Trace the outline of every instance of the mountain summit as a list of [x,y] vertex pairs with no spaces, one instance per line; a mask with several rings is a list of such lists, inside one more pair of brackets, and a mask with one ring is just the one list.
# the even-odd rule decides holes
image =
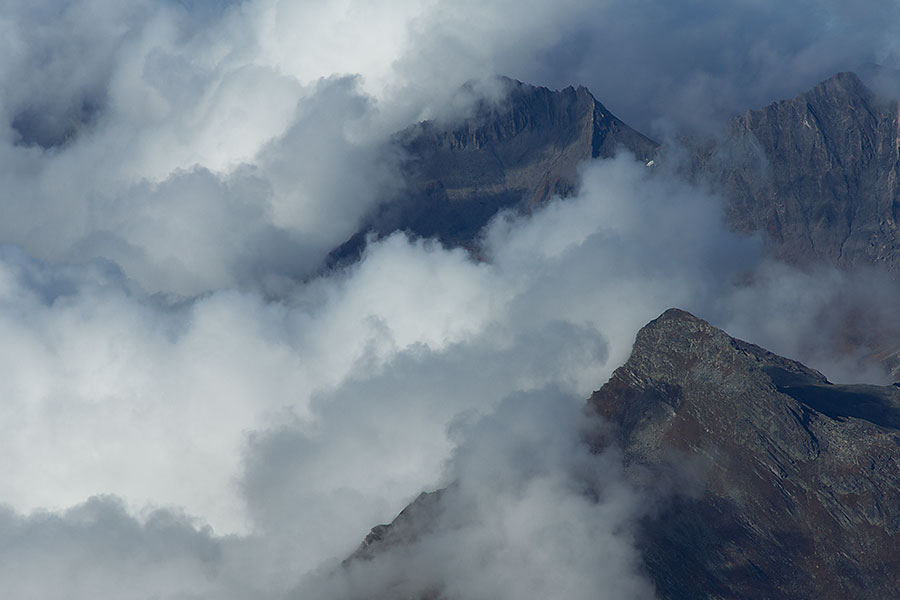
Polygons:
[[[823,262],[846,268],[862,265],[880,265],[900,273],[900,105],[897,98],[884,95],[898,89],[899,76],[880,70],[867,76],[874,89],[853,72],[838,73],[805,93],[735,117],[723,140],[691,143],[690,176],[711,180],[714,188],[728,199],[727,220],[735,231],[765,231],[768,245],[780,259],[796,264]],[[394,135],[394,143],[405,157],[403,175],[407,188],[381,205],[354,236],[332,253],[332,261],[355,257],[364,244],[367,232],[382,236],[397,230],[439,239],[447,245],[472,247],[480,230],[502,208],[529,210],[554,194],[565,196],[575,191],[578,164],[589,158],[608,158],[623,148],[645,162],[655,158],[660,146],[615,117],[584,86],[556,91],[502,78],[507,93],[501,102],[481,101],[470,117],[449,125],[427,120]]]
[[647,568],[662,598],[816,598],[831,599],[900,597],[900,558],[895,551],[900,540],[900,390],[896,386],[832,385],[818,372],[742,341],[683,311],[670,310],[638,332],[631,357],[589,401],[591,408],[615,425],[630,471],[679,483],[658,514],[643,522],[639,544]]
[[333,253],[333,258],[340,259],[355,255],[363,245],[367,231],[382,236],[397,230],[405,230],[417,236],[434,237],[449,245],[472,246],[479,232],[498,211],[505,208],[528,210],[555,194],[566,196],[577,186],[577,166],[586,159],[611,157],[623,148],[646,162],[655,154],[657,144],[619,120],[584,87],[570,87],[557,91],[503,78],[506,94],[500,102],[481,101],[471,116],[448,126],[432,121],[422,122],[396,134],[394,141],[405,155],[404,176],[407,186],[403,194],[382,205],[359,232]]
[[746,231],[763,230],[776,254],[791,263],[822,261],[842,267],[870,264],[883,265],[893,272],[900,269],[900,129],[897,98],[887,98],[872,90],[855,73],[840,73],[793,99],[776,102],[762,109],[749,111],[733,121],[729,139],[717,149],[715,159],[700,168],[712,171],[720,189],[730,199],[729,220],[734,229]]

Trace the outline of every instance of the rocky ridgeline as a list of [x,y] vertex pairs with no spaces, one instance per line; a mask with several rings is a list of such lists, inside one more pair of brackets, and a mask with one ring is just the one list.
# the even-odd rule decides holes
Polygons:
[[[874,92],[854,73],[839,73],[806,93],[736,117],[723,139],[685,142],[689,151],[683,169],[686,178],[708,182],[728,200],[727,218],[734,231],[763,231],[772,253],[792,264],[809,264],[817,261],[844,267],[879,264],[892,272],[900,272],[900,124],[897,97]],[[332,264],[356,258],[369,232],[381,237],[399,229],[420,236],[437,238],[447,245],[473,248],[479,232],[501,208],[528,210],[554,195],[569,196],[577,185],[577,166],[586,159],[610,157],[623,148],[645,162],[660,158],[660,146],[615,117],[583,87],[555,91],[505,79],[506,98],[498,102],[481,101],[470,118],[449,124],[425,121],[396,134],[394,142],[406,158],[403,169],[406,188],[380,205],[356,235],[331,253]],[[662,158],[682,154],[663,147]],[[900,74],[887,73],[888,77],[900,81]]]
[[646,162],[654,155],[658,145],[614,116],[583,87],[555,91],[505,79],[506,97],[500,102],[482,102],[471,117],[448,126],[429,121],[417,124],[397,134],[394,141],[406,158],[403,169],[406,187],[402,193],[381,205],[359,232],[332,253],[331,262],[340,262],[357,257],[369,232],[381,237],[399,229],[418,236],[437,238],[447,245],[472,248],[480,231],[499,210],[506,208],[528,210],[554,195],[568,196],[576,187],[578,165],[586,159],[612,157],[618,149],[624,148]]
[[[894,386],[834,385],[818,372],[740,340],[683,311],[672,309],[643,328],[637,336],[631,357],[588,402],[587,407],[613,426],[587,435],[622,448],[628,476],[656,506],[639,523],[636,542],[646,573],[662,599],[859,599],[900,597],[900,456],[900,390]],[[377,526],[347,563],[371,560],[435,533],[432,526],[441,510],[441,492],[420,495],[392,524]],[[440,583],[435,581],[426,597],[440,598]]]
[[663,503],[659,513],[644,520],[639,543],[647,567],[662,598],[900,598],[900,557],[896,552],[900,538],[900,390],[894,386],[833,385],[816,371],[740,340],[683,311],[671,310],[639,331],[631,357],[589,401],[591,408],[616,425],[630,470],[649,480],[682,482]]

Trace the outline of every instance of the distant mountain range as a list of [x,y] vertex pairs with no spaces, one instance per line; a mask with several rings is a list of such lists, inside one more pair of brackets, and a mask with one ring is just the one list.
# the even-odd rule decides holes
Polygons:
[[[660,510],[641,521],[637,543],[646,573],[663,599],[900,598],[900,387],[833,385],[813,369],[732,337],[688,313],[672,309],[639,331],[631,357],[586,404],[614,426],[605,440],[623,448],[627,471],[638,486],[687,477],[680,465],[689,464],[694,484],[690,492],[667,491]],[[553,195],[568,196],[577,189],[577,165],[586,159],[611,156],[623,148],[642,161],[712,187],[727,200],[727,223],[737,232],[763,232],[771,254],[793,265],[827,264],[843,269],[877,265],[890,277],[900,276],[900,92],[887,98],[854,73],[839,73],[806,93],[736,117],[723,137],[662,146],[618,120],[584,88],[555,91],[507,80],[508,98],[499,104],[483,103],[471,118],[447,128],[426,121],[400,133],[394,139],[406,155],[407,190],[372,213],[364,228],[331,255],[334,261],[351,260],[362,248],[367,232],[380,236],[399,229],[477,251],[478,233],[500,208],[529,211]],[[428,525],[446,491],[422,495],[390,524],[376,527],[349,561],[370,561],[386,548],[410,543],[432,533]],[[418,599],[441,597],[439,585]]]
[[[727,219],[735,232],[763,231],[774,255],[794,265],[820,261],[841,267],[877,264],[900,274],[900,107],[897,100],[880,96],[853,73],[839,73],[804,94],[734,118],[725,138],[683,141],[675,147],[664,147],[620,121],[583,87],[553,91],[504,78],[507,95],[501,103],[482,102],[471,118],[446,127],[425,121],[397,134],[393,141],[404,153],[404,192],[380,205],[357,234],[332,253],[332,263],[357,256],[368,232],[380,237],[397,230],[439,239],[447,245],[474,248],[478,233],[501,208],[529,210],[554,195],[569,196],[577,187],[577,166],[586,159],[612,157],[618,150],[626,150],[642,161],[679,161],[678,169],[686,178],[708,183],[728,200]],[[900,73],[882,73],[882,77],[900,81]]]

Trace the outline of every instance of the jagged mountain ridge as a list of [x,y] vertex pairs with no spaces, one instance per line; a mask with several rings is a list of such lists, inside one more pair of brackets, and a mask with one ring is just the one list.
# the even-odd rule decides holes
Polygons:
[[[722,140],[684,140],[690,154],[683,171],[687,179],[709,181],[727,200],[727,220],[732,229],[741,232],[763,231],[772,253],[789,263],[802,265],[820,262],[846,268],[862,265],[879,265],[894,273],[900,271],[900,102],[870,89],[856,73],[838,73],[803,94],[736,117]],[[553,195],[569,196],[577,184],[577,166],[586,159],[610,157],[624,148],[643,161],[666,159],[672,148],[664,148],[615,117],[584,86],[555,91],[504,78],[507,94],[501,103],[482,101],[470,118],[446,126],[426,120],[394,135],[394,143],[405,157],[402,175],[407,185],[402,192],[382,203],[355,235],[331,253],[330,264],[356,258],[369,232],[379,237],[401,229],[422,237],[435,237],[450,246],[475,247],[478,233],[502,208],[531,209]]]
[[[877,267],[882,278],[896,282],[900,276],[900,83],[900,72],[871,66],[863,70],[864,78],[849,72],[837,74],[804,93],[735,118],[725,139],[713,142],[687,144],[693,151],[686,175],[695,181],[704,180],[727,199],[727,220],[731,229],[742,232],[763,231],[766,246],[779,260],[803,267],[826,265],[848,270]],[[896,341],[899,330],[889,322],[873,326],[863,310],[845,314],[846,350],[851,353],[862,347],[895,378],[900,372],[900,357]]]
[[[612,440],[605,430],[597,435],[622,447],[628,474],[650,494],[663,494],[659,509],[642,520],[636,540],[645,568],[660,598],[741,599],[814,597],[828,599],[900,597],[900,558],[895,551],[900,538],[900,392],[896,386],[833,385],[815,370],[735,338],[686,312],[672,309],[643,328],[637,335],[632,355],[588,401],[587,407],[614,425]],[[441,506],[441,493],[423,494],[390,524],[376,527],[349,561],[364,561],[433,533],[431,527]],[[440,583],[433,582],[427,598],[440,598]],[[659,481],[667,482],[662,491],[654,489]]]
[[407,186],[401,195],[386,202],[369,218],[359,232],[332,253],[332,262],[354,257],[364,245],[367,232],[380,236],[402,229],[416,236],[437,238],[447,245],[471,247],[480,231],[499,210],[506,208],[528,210],[554,195],[568,196],[577,185],[577,166],[586,159],[611,157],[622,147],[646,162],[655,154],[658,145],[617,118],[584,87],[570,87],[557,91],[502,78],[506,91],[505,99],[498,103],[482,100],[471,117],[447,127],[431,121],[419,123],[395,135],[394,142],[406,157],[402,171]]
[[640,466],[659,476],[679,478],[678,469],[687,463],[698,476],[698,489],[672,497],[660,513],[644,521],[639,542],[647,568],[662,598],[839,598],[900,597],[900,558],[895,553],[900,534],[900,390],[896,386],[834,385],[814,370],[732,337],[684,311],[671,310],[639,331],[631,357],[589,401],[590,407],[618,426],[619,442],[632,469]]
[[[731,229],[746,233],[760,231],[770,252],[787,263],[804,266],[822,264],[847,269],[875,266],[897,279],[900,275],[900,103],[900,73],[869,66],[864,80],[881,91],[876,92],[854,73],[839,73],[793,99],[779,101],[735,118],[725,136],[716,140],[683,140],[685,147],[659,146],[615,117],[583,87],[554,91],[506,79],[507,97],[502,103],[483,101],[470,119],[447,125],[426,120],[397,134],[394,141],[407,158],[403,174],[408,184],[403,193],[381,205],[356,234],[330,254],[328,265],[344,264],[358,257],[370,232],[378,238],[397,230],[441,240],[447,246],[462,246],[479,255],[478,234],[494,215],[505,207],[528,211],[554,194],[566,196],[575,190],[579,162],[611,156],[619,149],[626,149],[642,160],[652,159],[694,182],[702,181],[726,198],[726,218]],[[846,354],[860,351],[894,376],[900,371],[900,358],[895,341],[898,328],[871,327],[864,312],[846,316]]]
[[713,179],[718,190],[729,199],[728,220],[737,231],[765,231],[770,246],[778,257],[796,265],[822,261],[841,267],[878,264],[893,272],[900,268],[900,125],[898,99],[884,97],[872,90],[855,73],[838,73],[805,93],[744,114],[733,121],[726,141],[696,150],[694,169]]

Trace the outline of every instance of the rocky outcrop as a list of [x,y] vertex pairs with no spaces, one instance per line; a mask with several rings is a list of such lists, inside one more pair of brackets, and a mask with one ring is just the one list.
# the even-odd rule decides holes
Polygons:
[[837,266],[882,265],[896,273],[900,268],[900,126],[897,97],[887,98],[871,89],[854,73],[840,73],[793,99],[781,101],[734,119],[727,140],[697,150],[694,168],[713,180],[715,186],[730,200],[728,218],[732,228],[742,231],[765,231],[768,243],[778,257],[798,265],[820,260]]
[[683,311],[670,310],[638,332],[632,356],[589,401],[590,407],[615,425],[631,474],[646,482],[677,482],[656,513],[643,522],[639,544],[647,568],[662,598],[900,598],[900,558],[895,551],[900,543],[900,390],[894,386],[834,385],[814,370],[736,339]]
[[412,502],[389,524],[376,525],[365,538],[358,548],[349,558],[344,561],[345,565],[352,561],[359,560],[369,560],[391,548],[412,544],[422,537],[431,533],[433,525],[436,521],[441,508],[440,504],[445,490],[440,490],[433,492],[423,492]]
[[527,210],[554,195],[569,195],[577,184],[577,166],[585,159],[611,156],[623,148],[646,162],[654,155],[657,144],[634,130],[614,116],[583,87],[555,91],[505,79],[506,98],[498,103],[483,101],[469,118],[447,127],[427,120],[397,134],[394,140],[406,157],[403,171],[406,187],[403,193],[382,205],[360,231],[332,254],[332,261],[355,256],[364,243],[366,234],[385,235],[397,230],[405,230],[417,236],[437,238],[447,245],[471,247],[479,232],[498,211],[504,208]]
[[[900,555],[895,551],[900,543],[900,390],[896,386],[834,385],[819,372],[740,340],[683,311],[671,309],[642,329],[637,335],[631,357],[587,403],[588,410],[602,416],[607,425],[585,435],[599,448],[613,444],[621,448],[627,475],[654,507],[639,523],[636,542],[646,572],[661,599],[859,599],[900,597]],[[377,526],[349,561],[366,561],[430,535],[441,500],[441,493],[420,495],[392,524]],[[427,597],[441,598],[436,590]]]
[[[868,73],[867,81],[892,82],[874,91],[853,73],[839,73],[806,93],[736,117],[724,138],[717,141],[689,141],[688,178],[707,181],[728,200],[727,218],[732,229],[744,232],[765,231],[767,243],[776,256],[792,264],[823,262],[846,268],[861,265],[879,265],[900,274],[900,105],[897,100],[900,73]],[[447,245],[473,248],[481,228],[502,208],[528,210],[553,195],[567,196],[577,185],[577,165],[588,158],[610,157],[623,148],[645,162],[657,158],[658,145],[614,116],[583,87],[555,91],[503,79],[508,94],[502,102],[482,101],[471,117],[448,126],[427,120],[397,134],[394,141],[406,157],[403,173],[406,189],[382,204],[355,235],[331,254],[331,263],[356,258],[369,232],[379,237],[401,229],[418,236],[437,238]]]

